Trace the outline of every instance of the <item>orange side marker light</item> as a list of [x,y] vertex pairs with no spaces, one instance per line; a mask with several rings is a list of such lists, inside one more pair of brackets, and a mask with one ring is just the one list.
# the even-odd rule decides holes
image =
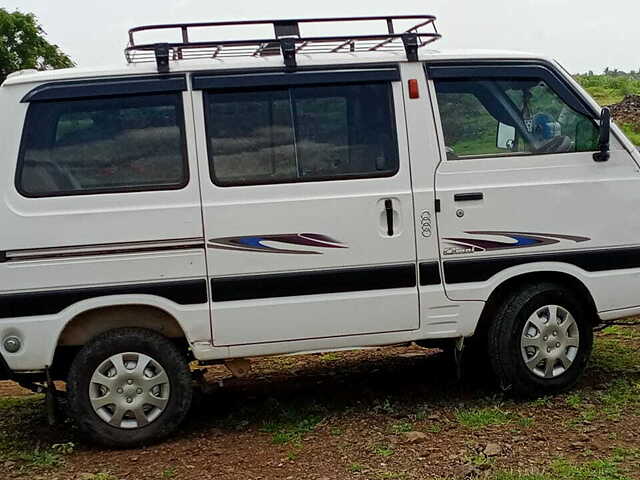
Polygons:
[[417,79],[411,79],[408,81],[409,97],[411,99],[416,99],[420,98],[419,88]]

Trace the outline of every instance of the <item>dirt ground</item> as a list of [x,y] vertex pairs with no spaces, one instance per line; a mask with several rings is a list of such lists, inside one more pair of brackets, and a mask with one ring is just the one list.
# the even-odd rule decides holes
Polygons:
[[234,380],[222,366],[206,369],[207,391],[199,395],[186,424],[169,441],[142,449],[110,451],[97,448],[80,438],[70,422],[55,428],[48,428],[41,398],[7,381],[0,385],[0,475],[1,479],[22,478],[48,480],[227,479],[284,480],[480,478],[503,480],[592,479],[607,480],[640,479],[640,327],[612,327],[598,336],[592,364],[577,389],[564,395],[532,401],[514,401],[498,393],[483,368],[467,371],[462,383],[454,379],[452,361],[443,353],[414,346],[328,354],[266,358],[255,361],[250,377]]

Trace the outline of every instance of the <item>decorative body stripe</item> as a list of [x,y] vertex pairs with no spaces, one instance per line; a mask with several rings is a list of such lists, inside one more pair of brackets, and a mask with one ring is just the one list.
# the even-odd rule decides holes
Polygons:
[[461,246],[474,248],[477,251],[486,251],[510,249],[528,247],[535,247],[556,244],[563,240],[568,240],[577,243],[581,243],[591,240],[590,238],[581,236],[575,236],[560,234],[533,233],[527,232],[490,231],[467,231],[463,233],[471,235],[499,236],[511,238],[514,242],[466,238],[445,238],[446,241]]
[[4,252],[3,260],[8,262],[18,261],[81,257],[88,256],[156,252],[176,250],[201,249],[205,248],[204,238],[190,238],[188,239],[182,239],[151,241],[130,242],[60,247],[13,250]]
[[304,246],[322,248],[343,249],[348,247],[336,240],[323,234],[307,233],[295,233],[291,234],[274,234],[216,238],[208,240],[208,247],[213,249],[230,250],[249,252],[289,254],[322,254],[322,251],[308,250],[300,250],[289,248],[276,247],[267,245],[263,242],[275,242],[290,245]]

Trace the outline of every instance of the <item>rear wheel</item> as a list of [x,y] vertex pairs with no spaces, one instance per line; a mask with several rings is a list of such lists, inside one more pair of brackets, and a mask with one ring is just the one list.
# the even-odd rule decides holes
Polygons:
[[93,440],[111,447],[132,447],[158,440],[170,434],[181,423],[189,409],[192,397],[191,379],[186,359],[170,341],[156,332],[139,329],[119,329],[104,333],[93,340],[82,349],[71,366],[68,383],[68,400],[71,414],[82,432]]
[[502,389],[524,396],[534,396],[552,394],[568,389],[575,384],[585,369],[592,350],[593,338],[593,325],[582,300],[570,290],[557,284],[545,282],[527,286],[506,298],[497,312],[489,332],[489,353],[492,366]]

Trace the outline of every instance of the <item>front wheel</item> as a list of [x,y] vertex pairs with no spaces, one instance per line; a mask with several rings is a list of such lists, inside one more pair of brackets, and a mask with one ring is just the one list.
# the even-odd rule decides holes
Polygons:
[[572,387],[584,371],[591,353],[593,344],[593,326],[583,301],[571,291],[562,286],[544,282],[527,286],[507,298],[498,310],[489,332],[489,353],[493,369],[503,390],[530,397],[557,393]]
[[133,447],[159,440],[173,432],[185,417],[191,404],[192,394],[191,378],[186,360],[171,341],[159,334],[149,330],[125,328],[110,331],[98,336],[82,348],[71,366],[68,381],[68,399],[71,415],[82,432],[93,440],[109,447]]

